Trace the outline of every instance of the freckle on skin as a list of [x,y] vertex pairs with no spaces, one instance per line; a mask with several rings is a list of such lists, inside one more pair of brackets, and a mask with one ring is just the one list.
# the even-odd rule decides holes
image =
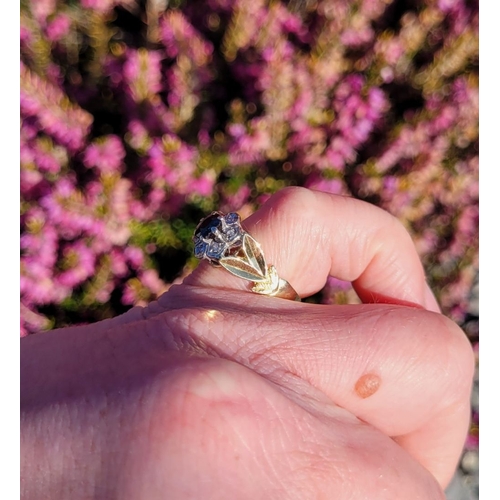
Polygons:
[[374,394],[379,389],[381,382],[381,378],[375,374],[369,373],[361,376],[357,381],[354,388],[357,395],[363,399],[367,398]]

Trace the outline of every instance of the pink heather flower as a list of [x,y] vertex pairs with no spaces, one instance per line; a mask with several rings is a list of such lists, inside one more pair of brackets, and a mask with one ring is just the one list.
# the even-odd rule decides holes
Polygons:
[[386,8],[387,4],[384,0],[363,0],[361,3],[360,10],[367,18],[371,19],[375,19],[383,13]]
[[364,99],[361,93],[364,82],[364,78],[360,75],[350,75],[336,88],[332,104],[333,108],[337,113],[331,127],[333,138],[330,145],[325,152],[327,163],[321,160],[316,164],[320,168],[328,168],[332,166],[339,170],[343,170],[345,164],[354,161],[356,157],[356,149],[368,139],[378,120],[388,105],[384,94],[380,89],[373,87],[368,90],[368,97]]
[[136,305],[139,301],[138,290],[135,284],[133,279],[127,281],[124,288],[121,300],[122,304],[127,305]]
[[58,235],[54,227],[49,225],[45,224],[41,231],[36,234],[26,232],[21,235],[20,244],[23,255],[20,261],[24,261],[29,258],[36,259],[36,263],[43,267],[41,268],[51,269],[56,263],[57,259],[58,239]]
[[443,11],[443,12],[447,12],[451,10],[458,4],[463,3],[459,1],[461,0],[438,0],[437,4],[439,9]]
[[58,195],[66,198],[72,196],[76,191],[76,187],[71,178],[60,178],[56,184],[54,192]]
[[178,55],[179,51],[179,47],[176,41],[175,33],[170,23],[163,21],[161,24],[161,29],[162,41],[165,47],[165,51],[168,56],[173,59]]
[[345,160],[342,154],[331,148],[327,148],[325,155],[329,163],[322,162],[319,166],[323,168],[332,168],[338,171],[343,171],[345,164]]
[[69,181],[64,182],[62,178],[54,187],[52,192],[40,198],[39,205],[45,209],[47,213],[47,217],[57,228],[60,235],[66,239],[72,239],[81,236],[82,232],[86,232],[93,228],[95,224],[100,222],[95,220],[86,206],[83,198],[80,193],[76,191]]
[[124,256],[128,263],[129,262],[133,269],[137,270],[141,268],[144,262],[144,256],[143,252],[139,247],[129,246],[124,249]]
[[31,43],[33,38],[32,33],[28,27],[21,24],[20,29],[20,41],[21,45],[27,45]]
[[345,163],[349,163],[355,160],[357,154],[348,141],[341,136],[336,136],[338,137],[334,137],[326,151],[326,155],[333,167],[339,170],[343,168]]
[[384,83],[391,83],[394,79],[394,73],[393,69],[388,66],[386,66],[381,69],[380,74],[381,77]]
[[57,0],[30,0],[30,8],[32,13],[35,18],[41,25],[45,24],[47,17],[54,13],[56,9],[56,4]]
[[114,0],[80,0],[82,7],[94,10],[100,13],[105,13],[109,11],[113,8]]
[[157,271],[154,269],[147,269],[140,274],[140,280],[143,285],[150,290],[153,294],[157,295],[162,292],[165,287],[165,285],[159,277]]
[[21,336],[22,338],[30,333],[35,333],[44,330],[48,329],[50,326],[50,321],[44,316],[32,310],[31,305],[21,299],[20,306]]
[[358,29],[348,29],[344,31],[341,35],[340,39],[342,44],[349,47],[358,47],[370,42],[374,36],[374,32],[370,27],[365,27],[360,30]]
[[130,180],[124,178],[120,178],[115,182],[112,190],[108,195],[108,203],[113,219],[117,222],[127,225],[130,219],[129,208],[128,208],[131,196],[131,188],[132,184]]
[[[178,173],[172,169],[168,158],[163,149],[162,143],[156,138],[148,153],[147,165],[151,169],[152,177],[165,180],[168,185],[172,186],[176,184],[178,180]],[[151,200],[154,201],[154,194]]]
[[241,186],[238,189],[235,194],[228,194],[224,197],[224,201],[223,203],[226,211],[234,211],[240,209],[248,200],[251,194],[251,189],[247,183],[246,183]]
[[69,16],[65,14],[61,13],[56,16],[53,20],[49,22],[46,28],[46,33],[49,40],[53,42],[57,41],[61,39],[68,34],[69,30],[71,26],[71,20]]
[[142,200],[132,199],[130,202],[129,208],[131,216],[132,217],[140,221],[147,221],[154,217],[155,209],[145,200],[144,204]]
[[20,159],[21,165],[29,165],[34,163],[35,161],[35,152],[33,148],[25,142],[21,141],[20,148]]
[[458,220],[457,228],[460,235],[476,235],[478,230],[479,218],[479,211],[477,206],[473,205],[464,208]]
[[131,90],[131,94],[134,101],[139,102],[152,97],[162,90],[162,83],[161,62],[163,57],[161,52],[141,48],[137,50],[128,49],[126,60],[123,66],[123,73],[124,79]]
[[85,151],[83,161],[86,167],[89,168],[96,167],[101,173],[110,173],[123,170],[123,164],[122,162],[125,157],[125,151],[120,138],[114,135],[109,135],[95,141],[95,142],[89,145]]
[[124,254],[117,248],[113,248],[109,254],[110,258],[111,266],[111,270],[114,276],[119,277],[123,277],[128,274],[128,268]]
[[45,71],[45,75],[47,79],[47,81],[55,85],[59,86],[63,85],[64,77],[61,67],[54,63],[50,62],[47,67]]
[[41,130],[52,137],[58,142],[73,152],[77,151],[82,145],[92,122],[92,116],[76,105],[69,102],[67,97],[58,85],[43,79],[21,63],[21,77],[20,98],[21,118],[35,118]]
[[206,65],[210,61],[213,50],[212,44],[204,38],[201,35],[193,26],[180,10],[169,10],[161,20],[160,25],[161,37],[167,54],[171,59],[175,58],[182,53],[191,61],[194,66],[199,68]]
[[109,281],[104,284],[96,291],[95,296],[95,300],[98,302],[103,303],[103,304],[108,302],[115,287],[115,283],[113,281]]
[[369,108],[368,115],[371,119],[375,119],[379,117],[381,113],[385,111],[388,105],[387,99],[384,93],[380,88],[376,87],[371,87],[368,92],[368,102]]
[[153,188],[149,193],[148,197],[148,201],[154,206],[159,207],[164,200],[166,196],[166,193],[164,189],[158,188]]
[[246,128],[243,124],[239,123],[233,123],[228,125],[227,129],[229,134],[234,138],[239,138],[243,136],[246,132]]
[[21,129],[20,134],[21,142],[21,146],[25,145],[33,139],[37,137],[39,131],[37,127],[32,120],[26,119],[21,121]]
[[197,137],[197,139],[200,146],[205,149],[209,147],[211,143],[211,138],[209,133],[206,129],[202,129],[198,132]]
[[32,190],[41,184],[44,179],[43,175],[39,171],[27,169],[21,169],[20,176],[20,191],[23,196],[27,196]]
[[[261,54],[264,61],[269,64],[274,64],[278,61],[285,61],[293,56],[294,50],[292,44],[287,41],[285,41],[280,44],[276,46],[272,47],[268,47],[264,48]],[[267,85],[262,85],[263,89],[267,87]]]
[[382,189],[385,196],[389,196],[389,197],[393,195],[398,191],[400,183],[400,181],[397,177],[388,175],[387,175],[382,178]]
[[57,158],[50,152],[46,152],[38,148],[35,151],[35,162],[40,171],[44,171],[52,173],[58,173],[61,169],[61,158]]
[[298,39],[303,42],[306,42],[308,37],[309,37],[308,28],[302,24],[302,22],[300,18],[286,9],[281,4],[277,4],[283,9],[281,9],[286,17],[282,21],[282,27],[285,32],[292,33],[297,36]]
[[405,53],[405,48],[401,42],[398,38],[393,38],[386,43],[383,54],[386,62],[391,66],[395,66],[400,59]]
[[215,178],[215,174],[213,170],[205,170],[199,178],[191,180],[189,186],[190,192],[196,193],[201,196],[208,197],[212,195],[214,191]]
[[55,303],[59,303],[67,297],[71,291],[68,287],[62,285],[56,286],[52,278],[52,270],[48,270],[34,261],[26,259],[22,264],[22,271],[20,283],[20,287],[22,300],[28,303],[40,305]]
[[290,118],[293,120],[294,117],[305,117],[310,109],[312,105],[313,97],[311,90],[303,89],[297,97],[293,104],[292,108],[290,110]]
[[429,123],[429,132],[434,135],[441,133],[449,129],[453,125],[456,120],[458,115],[458,111],[456,107],[452,106],[446,106],[441,109],[439,113],[433,121]]
[[24,286],[27,280],[33,279],[41,283],[44,280],[50,279],[53,273],[51,268],[46,266],[35,257],[37,256],[27,256],[22,259],[21,266],[21,272],[23,277],[23,281],[21,284],[21,292],[29,291],[29,289],[24,289]]
[[128,132],[126,138],[129,145],[133,148],[137,150],[147,149],[150,145],[150,139],[148,131],[142,122],[136,119],[132,119],[128,124]]
[[367,140],[370,134],[374,127],[373,121],[367,118],[359,120],[355,127],[353,131],[355,140],[359,143],[361,143]]
[[361,91],[364,84],[364,77],[359,74],[352,74],[343,79],[343,80],[338,86],[335,93],[335,97],[338,99],[343,100],[347,99],[350,95],[356,94]]
[[305,185],[307,188],[329,193],[333,194],[346,195],[347,191],[345,185],[341,180],[336,178],[330,179],[323,178],[321,175],[316,174],[308,176]]
[[20,338],[22,338],[28,335],[29,335],[28,326],[27,326],[22,314],[21,312],[20,319]]
[[88,278],[94,274],[95,270],[95,262],[96,256],[81,240],[73,244],[69,244],[63,251],[64,256],[70,261],[75,260],[75,264],[69,269],[63,272],[56,278],[59,283],[69,288],[73,288],[81,284]]
[[249,163],[262,161],[264,157],[264,152],[271,146],[271,141],[268,128],[265,126],[265,122],[259,118],[250,120],[249,125],[250,131],[243,134],[235,138],[228,151],[230,163],[234,166]]
[[[162,139],[155,138],[153,143],[148,152],[146,163],[151,170],[147,180],[159,187],[163,185],[173,187],[180,193],[185,194],[189,192],[189,185],[193,178],[197,153],[195,149],[183,142],[177,137],[171,134],[165,134]],[[153,183],[156,179],[162,183]]]

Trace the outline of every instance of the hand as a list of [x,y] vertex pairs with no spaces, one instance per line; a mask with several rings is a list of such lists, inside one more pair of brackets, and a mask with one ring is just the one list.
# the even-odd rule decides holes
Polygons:
[[411,239],[400,224],[386,212],[360,201],[291,187],[278,193],[244,223],[246,230],[260,242],[266,257],[303,297],[322,289],[328,274],[351,282],[364,304],[343,306],[314,305],[252,294],[246,282],[204,262],[182,283],[145,308],[136,308],[112,320],[30,336],[21,341],[21,485],[23,498],[176,499],[310,499],[314,498],[359,499],[441,499],[456,466],[467,431],[473,366],[472,350],[463,332],[441,314],[429,288]]

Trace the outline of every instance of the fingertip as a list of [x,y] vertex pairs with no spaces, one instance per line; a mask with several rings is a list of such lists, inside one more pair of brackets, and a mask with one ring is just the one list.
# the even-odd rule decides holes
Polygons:
[[427,310],[438,313],[441,313],[441,309],[433,292],[429,285],[425,282],[424,293],[424,306]]

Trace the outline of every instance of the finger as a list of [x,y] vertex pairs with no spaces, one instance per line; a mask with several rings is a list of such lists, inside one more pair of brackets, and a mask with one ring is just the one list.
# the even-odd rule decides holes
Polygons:
[[[330,404],[319,419],[317,410],[307,411],[308,403],[299,405],[273,384],[237,363],[218,358],[204,360],[188,371],[175,371],[175,380],[169,380],[168,405],[162,404],[166,411],[153,413],[153,425],[148,421],[148,436],[157,428],[155,444],[162,455],[170,458],[168,466],[162,469],[175,478],[186,478],[178,496],[169,488],[172,498],[186,498],[189,485],[203,482],[203,499],[222,497],[218,487],[214,497],[209,494],[210,486],[216,483],[224,485],[225,498],[277,498],[281,499],[304,498],[365,499],[444,500],[444,496],[434,477],[392,440],[372,427],[362,424],[349,413]],[[169,422],[169,430],[165,433],[165,422]],[[153,458],[158,462],[158,452]],[[147,449],[152,447],[149,439]]]
[[[173,290],[169,302],[170,311],[163,318],[172,330],[200,338],[213,351],[247,366],[259,373],[279,381],[289,376],[304,380],[327,396],[332,401],[390,436],[397,437],[401,445],[430,470],[444,487],[451,478],[461,451],[468,425],[468,406],[474,363],[470,344],[461,330],[452,322],[441,315],[413,308],[387,305],[325,306],[272,300],[246,293],[217,291],[209,295],[201,288],[179,286]],[[197,304],[191,308],[185,304]]]
[[[437,302],[429,294],[422,266],[410,237],[402,225],[390,214],[372,205],[355,199],[299,188],[288,188],[276,194],[254,214],[244,221],[243,226],[261,245],[268,263],[274,264],[282,278],[288,280],[301,296],[307,296],[321,290],[329,274],[344,281],[351,281],[357,293],[364,302],[384,302],[416,304],[438,312]],[[248,289],[248,283],[204,262],[185,280],[186,284],[235,289]]]

